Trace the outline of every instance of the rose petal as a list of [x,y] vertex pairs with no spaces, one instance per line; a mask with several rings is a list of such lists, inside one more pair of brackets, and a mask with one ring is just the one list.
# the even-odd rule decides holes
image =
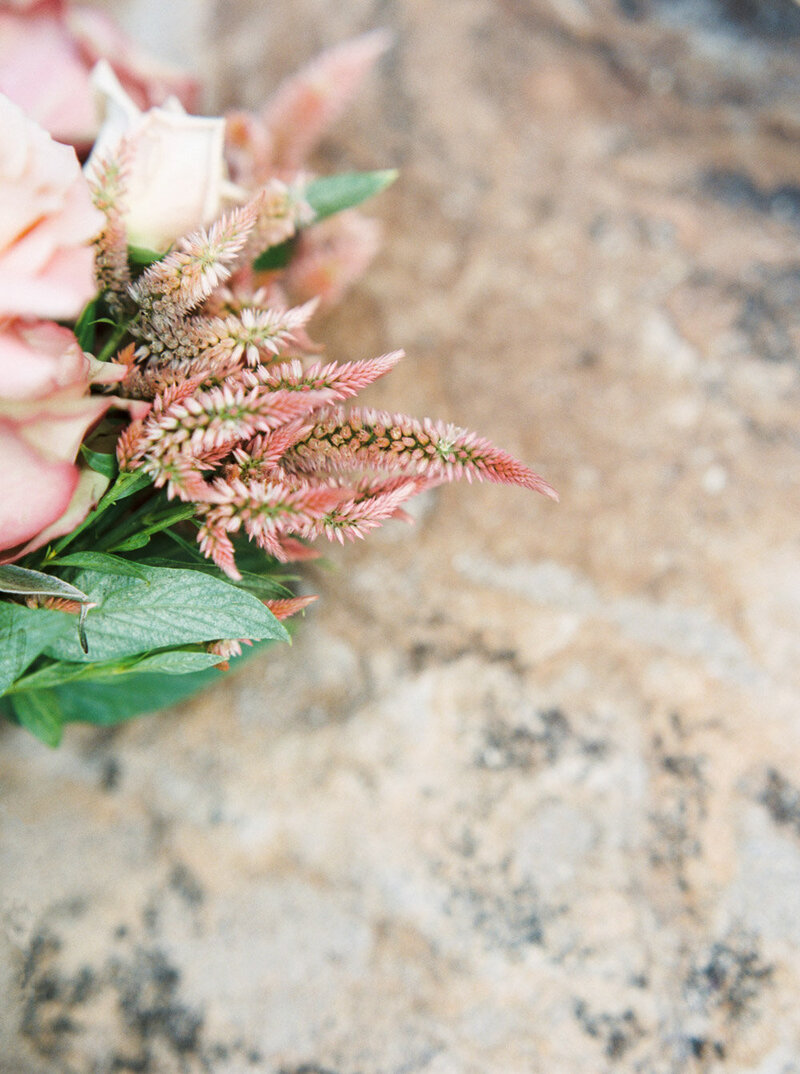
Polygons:
[[108,64],[101,61],[93,72],[93,81],[104,102],[105,120],[86,168],[91,171],[96,163],[114,155],[123,136],[127,143],[128,164],[125,198],[125,221],[130,243],[163,251],[177,238],[210,222],[220,214],[225,179],[224,158],[225,118],[186,115],[175,101],[172,108],[154,108],[142,114],[124,90]]
[[95,292],[92,251],[89,244],[103,225],[103,215],[92,206],[89,188],[72,148],[58,144],[7,98],[0,95],[0,216],[0,314],[68,318],[75,317]]
[[38,533],[21,548],[15,548],[7,558],[0,557],[0,562],[7,562],[25,555],[74,530],[97,504],[110,483],[108,478],[88,468],[80,469],[77,484],[64,512],[51,524]]
[[107,397],[77,395],[72,388],[43,399],[34,416],[24,418],[18,422],[18,435],[42,453],[54,460],[69,461],[74,460],[87,431],[98,421],[111,405],[111,399]]
[[22,440],[12,424],[0,419],[0,456],[4,460],[0,471],[0,549],[9,549],[33,537],[56,520],[65,511],[78,484],[78,468],[70,463],[52,461],[44,457]]
[[13,400],[35,398],[78,382],[85,384],[87,367],[77,342],[71,331],[53,323],[23,321],[10,322],[0,330],[0,388],[3,398]]

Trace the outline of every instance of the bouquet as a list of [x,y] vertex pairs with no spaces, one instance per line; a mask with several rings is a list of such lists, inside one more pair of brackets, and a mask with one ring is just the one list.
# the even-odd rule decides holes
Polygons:
[[545,480],[487,440],[453,425],[377,411],[349,401],[394,367],[402,351],[331,363],[313,337],[314,313],[339,300],[377,251],[378,227],[356,207],[394,180],[393,170],[317,177],[305,165],[321,134],[352,97],[388,41],[379,31],[336,47],[283,84],[259,114],[192,115],[198,86],[190,79],[145,61],[103,16],[54,0],[0,2],[0,706],[4,714],[54,746],[71,720],[108,724],[171,704],[214,679],[248,645],[287,639],[282,621],[316,598],[295,595],[296,565],[319,554],[315,541],[360,538],[389,518],[402,518],[408,498],[443,482],[462,477],[518,485],[555,497]]

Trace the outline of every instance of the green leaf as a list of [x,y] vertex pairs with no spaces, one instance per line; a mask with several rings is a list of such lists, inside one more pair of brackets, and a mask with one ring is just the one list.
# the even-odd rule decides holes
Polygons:
[[43,690],[34,693],[15,696],[12,701],[15,713],[21,725],[25,727],[48,746],[54,747],[58,745],[62,737],[63,715],[57,696],[51,690]]
[[61,635],[74,632],[74,618],[64,613],[42,609],[33,610],[3,601],[0,605],[0,694],[4,693],[41,652]]
[[215,668],[184,675],[149,673],[139,674],[129,681],[122,678],[112,682],[79,682],[55,688],[53,692],[58,698],[65,722],[83,721],[102,726],[109,726],[143,713],[159,711],[184,700],[201,690],[220,682],[263,648],[263,644],[246,650],[242,656],[231,661],[231,672],[223,673]]
[[122,576],[133,577],[146,580],[146,574],[137,564],[118,556],[106,553],[86,551],[68,554],[48,562],[53,565],[78,567],[93,570],[100,573]]
[[[291,590],[280,581],[265,574],[259,574],[246,571],[240,571],[241,579],[236,581],[230,580],[228,584],[254,592],[258,592],[267,598],[292,596]],[[142,562],[150,566],[194,570],[209,574],[215,577],[224,577],[220,569],[209,560],[194,562],[186,562],[151,556]]]
[[106,500],[108,504],[114,503],[131,496],[145,488],[152,483],[151,479],[147,474],[140,472],[125,472],[119,474],[114,485],[108,491],[98,507],[102,506]]
[[296,245],[296,239],[292,238],[265,250],[254,260],[253,267],[258,271],[276,270],[284,268],[289,264]]
[[155,672],[172,675],[184,675],[198,672],[220,663],[222,657],[199,649],[174,649],[122,661],[110,661],[94,663],[77,663],[65,661],[57,661],[16,681],[9,692],[12,696],[25,692],[35,691],[78,681],[95,681],[118,680],[123,677]]
[[57,697],[66,722],[86,722],[101,726],[110,726],[144,713],[154,713],[184,700],[200,690],[220,680],[223,673],[213,668],[206,671],[180,676],[161,674],[141,674],[131,681],[77,683],[55,688],[53,692]]
[[66,722],[87,722],[95,725],[110,726],[144,713],[154,713],[184,700],[198,691],[219,681],[224,673],[213,668],[189,675],[143,674],[130,681],[120,680],[113,682],[80,682],[55,688],[53,692],[57,697]]
[[57,555],[81,533],[94,524],[105,511],[117,502],[134,494],[152,483],[147,475],[140,472],[120,472],[114,483],[107,490],[98,504],[76,528],[56,542],[53,548],[53,554]]
[[81,452],[84,458],[91,469],[107,477],[112,480],[115,479],[118,473],[118,466],[116,458],[113,454],[95,452],[86,447],[85,445],[81,445]]
[[131,670],[137,674],[148,672],[182,676],[188,674],[198,672],[221,663],[223,659],[217,654],[212,654],[202,650],[173,649],[162,652],[150,654],[139,660]]
[[136,550],[145,546],[150,542],[150,535],[146,533],[139,533],[133,535],[117,544],[113,546],[117,552]]
[[99,301],[96,297],[86,305],[76,323],[74,331],[80,347],[84,351],[94,351],[95,328]]
[[162,258],[164,254],[149,248],[133,245],[128,245],[128,259],[136,265],[138,265],[146,267]]
[[61,579],[45,573],[8,564],[0,566],[0,592],[22,595],[53,596],[83,603],[91,603],[91,599],[79,589]]
[[315,213],[316,220],[321,220],[340,211],[356,206],[385,189],[394,182],[398,174],[394,168],[380,171],[342,173],[337,175],[318,178],[311,181],[306,188],[304,194]]
[[[141,566],[148,582],[83,571],[75,581],[87,588],[99,605],[91,614],[91,660],[98,661],[117,659],[157,649],[227,638],[241,638],[287,640],[288,633],[257,598],[230,583],[196,571]],[[62,660],[85,662],[89,659],[71,637],[61,637],[46,649],[47,655]]]
[[[169,528],[177,523],[194,517],[197,509],[191,504],[182,504],[168,510],[155,518],[151,522],[140,525],[135,532],[118,544],[111,545],[112,550],[127,550],[140,547],[149,542],[140,538],[147,538]],[[139,543],[130,544],[131,539]]]
[[0,591],[20,595],[52,596],[79,602],[82,604],[78,626],[78,636],[81,647],[86,654],[88,648],[85,632],[85,622],[87,613],[92,602],[87,595],[74,586],[60,579],[44,573],[12,565],[0,565]]

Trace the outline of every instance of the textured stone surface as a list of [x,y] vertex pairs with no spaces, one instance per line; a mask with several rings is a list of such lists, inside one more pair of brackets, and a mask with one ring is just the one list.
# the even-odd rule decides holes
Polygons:
[[398,41],[369,92],[324,148],[322,168],[400,165],[403,178],[379,205],[389,241],[368,278],[321,331],[334,358],[406,347],[407,362],[373,392],[373,402],[475,426],[541,470],[563,493],[559,508],[512,489],[449,487],[421,504],[417,529],[389,528],[309,575],[321,596],[290,649],[274,651],[193,704],[109,733],[75,729],[55,754],[8,727],[1,730],[0,1069],[4,1074],[183,1072],[298,1074],[561,1074],[798,1074],[800,1066],[800,561],[798,557],[800,203],[798,11],[792,3],[562,0],[352,0],[295,0],[288,4],[218,3],[214,36],[229,43],[212,65],[220,98],[252,102],[319,46],[380,23],[394,27]]

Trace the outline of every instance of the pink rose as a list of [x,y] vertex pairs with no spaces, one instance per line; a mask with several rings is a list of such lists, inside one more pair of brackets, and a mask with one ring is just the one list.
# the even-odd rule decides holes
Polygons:
[[11,558],[21,555],[72,529],[84,517],[107,483],[105,479],[78,469],[74,462],[84,436],[112,404],[111,398],[87,394],[94,367],[69,330],[52,323],[15,320],[0,324],[0,529],[0,550],[15,550]]
[[0,315],[74,318],[95,292],[93,275],[94,255],[90,242],[103,226],[103,215],[92,206],[89,190],[73,148],[57,143],[13,103],[0,95]]
[[91,69],[101,58],[109,61],[127,91],[139,106],[145,108],[176,95],[188,108],[195,105],[198,94],[198,83],[184,74],[141,55],[110,18],[98,11],[69,5],[63,0],[0,0],[0,90],[58,139],[72,144],[84,151],[88,150],[97,131],[98,121],[90,78]]

